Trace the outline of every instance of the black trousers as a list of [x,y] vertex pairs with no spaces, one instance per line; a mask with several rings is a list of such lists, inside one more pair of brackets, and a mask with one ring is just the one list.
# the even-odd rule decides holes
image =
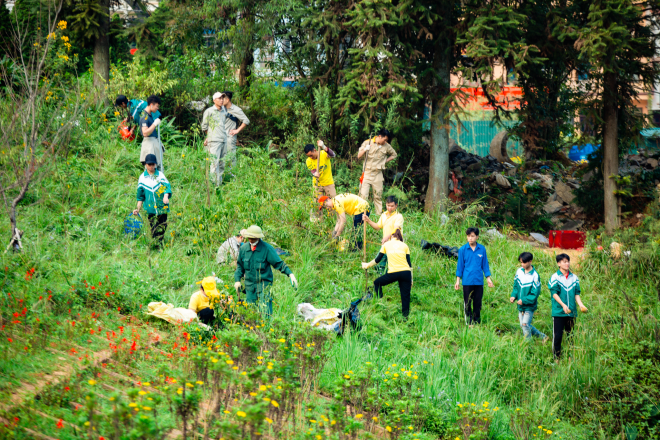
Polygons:
[[552,347],[555,358],[560,358],[562,353],[562,341],[564,336],[569,337],[573,330],[575,323],[575,318],[571,317],[553,317],[553,342]]
[[483,285],[463,285],[464,309],[466,324],[471,325],[481,323],[481,317],[480,315],[482,306],[483,292]]
[[214,317],[214,313],[213,309],[207,307],[207,308],[200,310],[198,314],[198,317],[201,322],[209,326],[212,322]]
[[402,271],[400,272],[388,273],[378,278],[374,282],[375,294],[379,297],[383,296],[382,291],[382,287],[398,281],[402,305],[402,313],[404,317],[408,317],[410,309],[410,297],[412,281],[412,275],[410,271]]
[[152,238],[158,242],[162,242],[167,228],[167,222],[168,214],[162,214],[158,215],[154,214],[148,214],[148,218],[151,228]]
[[[363,243],[363,231],[360,227],[363,223],[362,217],[364,213],[361,213],[353,216],[354,229],[356,248],[358,250],[362,249]],[[370,212],[368,210],[365,215],[369,216]]]

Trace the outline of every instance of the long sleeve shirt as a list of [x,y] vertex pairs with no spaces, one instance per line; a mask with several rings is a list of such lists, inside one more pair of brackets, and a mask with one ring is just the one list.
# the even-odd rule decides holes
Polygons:
[[317,187],[318,186],[323,187],[335,184],[332,174],[332,171],[330,158],[334,158],[335,154],[332,150],[328,148],[327,151],[320,151],[319,153],[320,159],[316,160],[308,157],[305,164],[312,174],[317,172],[317,164],[319,165],[320,171],[320,177],[318,183],[316,177],[313,177],[313,186]]
[[469,285],[483,285],[484,277],[490,277],[491,275],[486,250],[483,245],[477,243],[474,251],[468,242],[459,249],[458,262],[456,272],[456,276],[462,278],[462,282],[464,286]]
[[222,244],[218,250],[216,257],[216,264],[222,264],[227,263],[228,255],[230,260],[237,260],[240,250],[240,245],[235,237],[231,237]]
[[172,191],[170,183],[162,172],[155,170],[153,177],[146,171],[140,175],[138,183],[137,194],[137,201],[142,201],[144,208],[148,214],[165,214],[169,212],[169,205],[164,205],[164,195],[168,194],[172,197]]
[[207,132],[207,138],[209,142],[225,142],[226,140],[227,134],[225,118],[225,114],[215,106],[212,106],[204,111],[201,127],[203,131]]
[[[577,317],[578,311],[575,297],[580,295],[581,290],[578,277],[574,273],[569,272],[568,276],[564,275],[559,269],[555,274],[552,275],[548,282],[548,286],[551,294],[552,310],[552,317]],[[570,314],[565,314],[562,307],[553,296],[557,294],[563,303],[571,310]]]
[[[236,129],[243,123],[249,126],[250,122],[245,114],[242,109],[235,104],[232,103],[231,107],[228,108],[223,105],[222,110],[226,117],[225,122],[225,128],[227,133],[231,130]],[[238,119],[238,122],[237,122],[231,118]]]
[[249,242],[241,244],[237,262],[237,266],[234,277],[235,282],[239,282],[245,276],[245,287],[247,292],[252,292],[261,293],[268,286],[272,285],[273,279],[273,274],[271,266],[288,276],[292,274],[291,270],[281,259],[273,247],[259,239],[253,252]]
[[380,145],[373,141],[373,139],[369,139],[364,141],[360,148],[361,152],[369,146],[369,151],[366,152],[366,163],[364,167],[365,171],[377,171],[385,169],[386,162],[390,159],[394,160],[397,156],[396,151],[392,148],[390,144],[386,142]]
[[516,273],[514,280],[513,288],[511,296],[516,300],[514,301],[522,300],[522,305],[518,304],[517,306],[519,311],[535,311],[537,308],[538,298],[541,292],[541,281],[540,276],[533,266],[530,272],[525,272],[524,268],[520,267]]

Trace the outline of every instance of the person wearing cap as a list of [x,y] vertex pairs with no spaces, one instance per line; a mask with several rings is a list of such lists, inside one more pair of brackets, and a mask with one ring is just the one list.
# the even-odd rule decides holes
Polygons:
[[225,157],[227,153],[227,137],[225,125],[225,115],[222,111],[223,98],[221,93],[217,92],[213,96],[214,105],[204,111],[201,128],[208,135],[204,141],[204,145],[212,156],[210,168],[210,173],[216,186],[221,186],[225,167]]
[[358,160],[365,155],[363,170],[363,179],[360,186],[359,196],[368,201],[370,189],[373,189],[374,212],[380,216],[382,212],[383,172],[387,163],[397,158],[397,153],[388,142],[391,137],[391,133],[385,129],[381,129],[374,137],[363,142],[358,151]]
[[412,268],[410,257],[410,251],[407,245],[404,243],[402,234],[400,229],[396,229],[389,240],[381,248],[376,258],[369,262],[363,262],[361,267],[365,270],[376,265],[386,256],[388,257],[388,270],[386,274],[378,278],[374,282],[374,288],[375,294],[381,299],[383,295],[382,290],[383,287],[392,283],[397,282],[399,287],[402,305],[402,313],[405,320],[408,317],[410,308],[410,294],[413,283]]
[[216,263],[220,265],[227,263],[228,259],[236,264],[240,250],[240,247],[243,242],[243,237],[240,233],[236,235],[228,238],[219,248],[216,257]]
[[228,158],[232,161],[232,165],[236,166],[236,156],[237,136],[246,126],[251,123],[241,108],[232,103],[233,92],[229,91],[222,92],[223,106],[223,111],[226,117],[225,121],[225,125],[227,132],[227,152]]
[[147,105],[142,113],[140,117],[139,123],[143,137],[142,145],[140,155],[140,161],[143,165],[146,164],[146,156],[150,154],[156,156],[158,171],[163,172],[163,156],[164,148],[161,142],[158,127],[162,121],[159,117],[155,117],[158,112],[161,100],[157,95],[150,95],[147,100]]
[[163,173],[157,170],[157,161],[156,156],[152,154],[148,154],[145,158],[145,172],[141,174],[138,181],[137,196],[137,206],[133,213],[134,215],[138,215],[143,206],[147,212],[153,238],[161,245],[166,231],[169,208],[169,201],[172,195],[171,185]]
[[214,316],[214,303],[218,302],[221,297],[216,285],[216,277],[210,276],[197,283],[200,285],[200,289],[193,294],[190,299],[188,308],[197,314],[200,321],[208,326],[212,323]]
[[269,317],[272,313],[272,297],[271,288],[273,281],[273,273],[271,267],[273,267],[290,278],[292,284],[296,289],[298,285],[296,278],[289,267],[283,262],[271,245],[263,241],[264,235],[259,226],[253,225],[241,231],[241,235],[249,241],[242,244],[239,253],[234,277],[236,290],[239,291],[241,287],[241,279],[245,278],[245,289],[248,303],[256,304]]
[[324,207],[330,210],[334,210],[337,214],[338,218],[331,237],[335,239],[341,236],[346,224],[346,214],[353,216],[354,227],[356,230],[356,249],[361,249],[363,244],[362,235],[359,230],[359,226],[363,224],[363,214],[369,215],[368,205],[367,201],[353,194],[341,194],[331,198],[323,196],[318,199],[321,211]]

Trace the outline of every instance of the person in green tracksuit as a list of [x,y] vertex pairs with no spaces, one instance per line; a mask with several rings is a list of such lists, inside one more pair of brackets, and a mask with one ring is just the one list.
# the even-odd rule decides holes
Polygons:
[[263,241],[264,235],[260,227],[253,225],[247,229],[241,230],[240,234],[249,241],[241,245],[237,261],[237,266],[234,277],[236,290],[239,291],[241,287],[241,279],[245,277],[245,289],[248,303],[256,304],[263,312],[267,308],[267,316],[272,315],[272,299],[271,288],[273,281],[273,274],[271,266],[289,277],[293,286],[297,288],[298,284],[295,276],[287,265],[281,259],[271,245]]
[[526,340],[531,341],[533,337],[540,337],[545,343],[548,337],[533,326],[532,324],[534,313],[537,309],[538,298],[541,292],[541,279],[532,264],[533,256],[530,252],[524,252],[519,255],[519,260],[521,267],[516,273],[514,280],[513,290],[510,299],[511,303],[516,303],[518,308],[520,325]]
[[585,314],[588,310],[582,302],[580,295],[581,291],[578,277],[570,270],[570,259],[569,255],[563,253],[556,256],[556,259],[559,270],[553,274],[548,283],[552,298],[553,336],[553,353],[556,359],[560,359],[562,352],[561,346],[564,335],[570,336],[574,327],[577,316],[577,306]]

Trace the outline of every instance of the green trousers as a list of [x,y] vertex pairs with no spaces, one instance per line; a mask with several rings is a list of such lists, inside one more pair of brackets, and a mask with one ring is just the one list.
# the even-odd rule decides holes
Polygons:
[[246,301],[257,306],[262,314],[268,317],[272,316],[272,301],[271,284],[265,284],[260,292],[255,288],[247,289],[246,296]]

